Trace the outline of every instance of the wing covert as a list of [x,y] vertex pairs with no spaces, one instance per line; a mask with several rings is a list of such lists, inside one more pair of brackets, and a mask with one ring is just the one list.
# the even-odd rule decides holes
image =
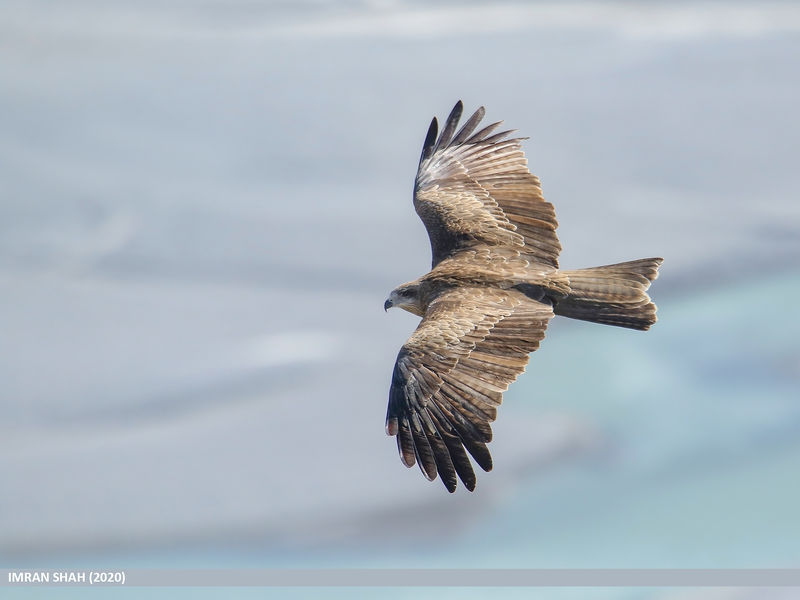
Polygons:
[[469,490],[474,490],[476,479],[468,454],[485,471],[492,469],[492,460],[486,445],[492,438],[491,424],[502,401],[502,394],[525,368],[529,353],[537,349],[553,312],[551,305],[533,301],[517,291],[482,288],[459,288],[442,294],[432,302],[423,320],[400,351],[394,369],[390,390],[386,424],[387,433],[396,437],[401,460],[408,468],[417,463],[427,479],[432,480],[438,475],[450,493],[456,489],[459,478]]

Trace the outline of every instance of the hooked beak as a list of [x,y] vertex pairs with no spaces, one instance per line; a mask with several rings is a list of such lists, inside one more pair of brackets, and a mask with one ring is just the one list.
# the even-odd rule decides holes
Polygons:
[[384,304],[384,310],[386,311],[393,306],[393,303],[391,299],[387,299]]

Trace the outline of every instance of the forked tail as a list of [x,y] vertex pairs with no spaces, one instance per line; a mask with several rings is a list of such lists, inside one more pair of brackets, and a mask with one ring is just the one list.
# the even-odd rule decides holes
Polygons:
[[663,258],[648,258],[616,264],[577,270],[560,271],[569,278],[571,291],[567,297],[557,301],[554,305],[554,314],[593,322],[641,330],[646,330],[656,322],[656,306],[650,299],[646,291],[658,275],[658,269],[662,262]]

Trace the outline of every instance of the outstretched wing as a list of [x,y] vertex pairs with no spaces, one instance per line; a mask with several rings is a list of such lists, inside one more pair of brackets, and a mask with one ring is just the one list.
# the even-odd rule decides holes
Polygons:
[[491,423],[502,400],[502,394],[525,368],[529,353],[537,349],[553,312],[551,305],[533,301],[518,291],[484,288],[458,288],[442,294],[431,303],[423,320],[399,353],[393,372],[386,423],[387,434],[396,436],[402,462],[409,468],[417,463],[429,481],[439,476],[450,493],[456,490],[458,476],[469,490],[474,490],[476,479],[467,451],[484,471],[492,469],[492,460],[486,445],[492,438]]
[[521,143],[524,138],[507,138],[511,131],[493,134],[500,123],[494,123],[474,133],[486,110],[480,107],[456,134],[463,107],[460,100],[452,110],[441,133],[437,139],[438,124],[436,118],[432,120],[423,148],[415,184],[414,205],[428,232],[431,244],[433,265],[461,250],[478,244],[512,246],[529,259],[556,268],[561,247],[556,234],[557,223],[553,206],[544,200],[538,178],[529,172]]

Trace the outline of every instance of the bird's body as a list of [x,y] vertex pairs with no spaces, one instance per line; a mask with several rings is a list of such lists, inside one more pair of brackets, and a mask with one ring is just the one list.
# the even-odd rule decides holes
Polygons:
[[402,461],[409,467],[417,463],[427,478],[440,477],[449,491],[454,491],[459,477],[468,489],[474,489],[475,477],[467,452],[486,471],[493,465],[486,445],[491,439],[490,423],[494,419],[504,391],[526,367],[529,353],[537,349],[550,319],[557,314],[579,319],[644,330],[654,323],[656,309],[646,292],[662,261],[659,257],[579,270],[559,270],[558,257],[561,247],[555,232],[557,225],[553,206],[543,199],[538,179],[530,173],[518,139],[507,139],[509,132],[490,135],[499,122],[473,134],[485,111],[481,107],[456,134],[463,106],[458,102],[451,113],[440,136],[435,118],[426,137],[415,186],[414,205],[429,234],[433,259],[431,272],[392,291],[384,307],[398,306],[424,319],[399,352],[392,379],[386,425],[388,434],[396,435]]
[[565,296],[569,289],[566,277],[556,269],[530,263],[514,251],[508,252],[501,248],[478,247],[474,249],[466,250],[454,257],[445,259],[434,267],[429,273],[400,287],[417,288],[416,302],[413,307],[397,305],[419,316],[423,317],[430,303],[447,289],[463,287],[489,287],[502,290],[517,289],[521,290],[540,291],[540,296],[548,293],[558,296]]

